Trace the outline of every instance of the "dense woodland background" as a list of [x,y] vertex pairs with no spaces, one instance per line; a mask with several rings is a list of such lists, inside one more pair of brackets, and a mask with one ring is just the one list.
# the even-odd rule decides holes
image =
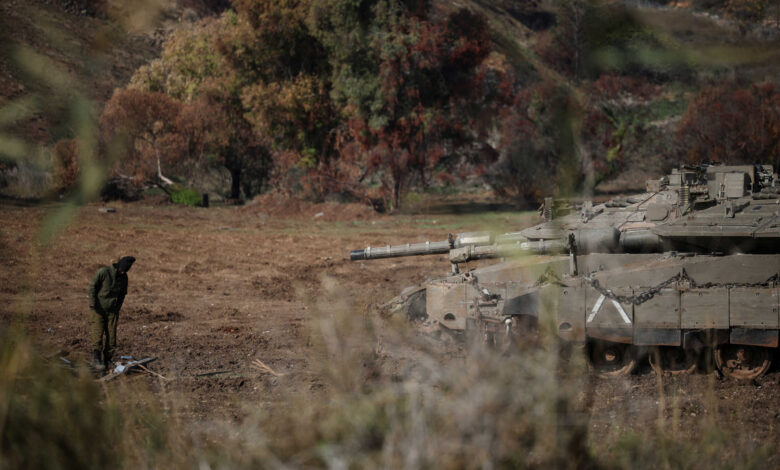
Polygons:
[[417,0],[198,0],[117,2],[108,0],[26,1],[1,4],[0,101],[0,192],[14,197],[57,197],[80,201],[98,197],[140,198],[151,187],[159,187],[177,200],[198,200],[200,192],[237,201],[270,191],[306,199],[366,201],[379,210],[398,210],[409,191],[463,192],[488,187],[498,195],[525,205],[551,194],[560,196],[642,188],[645,179],[684,162],[710,161],[780,163],[780,96],[777,85],[780,56],[780,6],[770,0],[618,1],[596,0],[472,0],[459,3]]

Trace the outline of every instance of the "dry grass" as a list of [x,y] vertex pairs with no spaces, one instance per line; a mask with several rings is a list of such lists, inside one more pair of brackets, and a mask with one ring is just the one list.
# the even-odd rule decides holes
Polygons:
[[[432,343],[404,324],[357,313],[337,284],[324,278],[323,295],[313,302],[312,340],[322,359],[314,367],[325,389],[320,400],[297,394],[271,408],[245,404],[252,412],[241,422],[182,423],[176,420],[176,395],[154,394],[125,382],[112,387],[100,387],[85,369],[67,370],[43,359],[19,331],[6,331],[0,360],[0,468],[444,468],[770,468],[778,459],[772,442],[753,442],[710,414],[699,422],[700,431],[694,438],[674,420],[682,406],[676,391],[659,380],[659,405],[645,404],[650,414],[659,413],[654,426],[633,427],[618,415],[606,436],[591,433],[597,385],[580,356],[562,362],[553,338],[542,337],[541,347],[503,355],[475,344],[466,353],[446,343]],[[276,374],[266,364],[256,361],[264,374]]]

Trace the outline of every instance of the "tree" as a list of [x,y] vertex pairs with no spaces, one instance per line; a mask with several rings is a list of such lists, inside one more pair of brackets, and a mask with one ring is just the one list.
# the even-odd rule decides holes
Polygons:
[[561,58],[565,69],[577,80],[581,77],[586,45],[586,17],[588,7],[587,0],[563,0],[558,3],[557,17],[558,21],[558,34],[556,44],[562,51]]
[[725,13],[737,20],[741,34],[746,34],[750,25],[759,22],[765,17],[769,4],[769,0],[726,0]]
[[230,190],[229,194],[232,199],[239,199],[242,189],[245,197],[251,197],[261,191],[270,171],[269,156],[265,146],[252,129],[251,125],[244,117],[242,108],[236,95],[221,93],[221,88],[215,87],[205,87],[197,99],[184,105],[176,124],[178,131],[184,138],[187,145],[187,154],[192,156],[191,160],[224,167],[230,175]]
[[182,154],[181,148],[182,142],[175,127],[181,107],[179,103],[165,94],[131,89],[117,89],[109,101],[100,119],[101,139],[104,147],[118,151],[119,159],[115,168],[118,173],[131,177],[139,184],[149,181],[159,185],[172,183],[161,171],[177,163]]
[[488,179],[498,194],[518,200],[527,205],[536,203],[543,197],[553,194],[569,195],[578,189],[583,180],[583,164],[579,139],[579,124],[582,111],[568,88],[548,82],[540,82],[517,93],[514,104],[502,114],[500,157],[488,174]]
[[301,75],[316,75],[327,62],[324,51],[316,38],[311,35],[306,21],[312,4],[312,0],[279,0],[272,2],[264,0],[234,0],[238,18],[237,26],[228,34],[224,34],[219,43],[221,52],[234,69],[249,83],[261,82],[266,83],[289,80]]
[[680,156],[690,162],[714,161],[732,164],[759,162],[778,165],[780,152],[780,94],[773,83],[751,84],[747,87],[731,82],[725,82],[719,85],[705,88],[690,103],[679,125],[676,137],[676,142]]
[[228,171],[231,180],[229,194],[231,198],[238,199],[243,188],[245,197],[250,197],[261,189],[269,174],[268,153],[263,143],[263,136],[256,135],[246,118],[241,95],[246,78],[236,71],[221,50],[228,46],[214,48],[214,44],[233,43],[242,35],[246,26],[233,12],[227,12],[220,17],[206,20],[196,27],[177,31],[164,45],[162,57],[139,69],[131,80],[132,88],[165,94],[184,104],[183,112],[175,123],[179,130],[179,135],[186,139],[182,149],[190,158],[224,167]]
[[227,12],[217,19],[207,20],[194,28],[177,31],[165,44],[161,58],[137,71],[130,86],[148,92],[162,92],[183,104],[177,123],[179,137],[183,139],[183,152],[192,159],[218,162],[231,173],[231,195],[260,186],[243,184],[251,167],[250,181],[263,183],[266,179],[287,189],[303,187],[308,195],[319,198],[331,190],[356,193],[354,185],[380,181],[394,208],[399,206],[402,193],[414,179],[427,185],[436,163],[451,167],[459,150],[478,140],[484,140],[497,118],[496,105],[514,92],[505,63],[494,54],[486,20],[464,9],[444,17],[432,15],[428,0],[234,0],[235,12]]
[[237,74],[243,77],[241,95],[246,119],[258,136],[262,136],[274,155],[275,182],[282,188],[305,192],[306,196],[317,198],[323,193],[305,182],[312,174],[327,168],[336,154],[332,146],[332,133],[339,123],[330,98],[327,55],[317,38],[312,35],[307,20],[311,2],[297,1],[266,2],[255,0],[236,1],[238,15],[243,20],[241,32],[230,38],[223,38],[221,48],[226,59]]
[[488,100],[489,93],[483,85],[487,76],[483,64],[493,48],[485,19],[466,10],[458,11],[441,20],[430,19],[427,2],[361,2],[329,1],[313,14],[316,35],[321,38],[331,57],[333,97],[346,116],[351,143],[360,145],[362,177],[378,177],[393,208],[399,207],[403,193],[413,178],[427,185],[431,171],[444,155],[463,145],[476,135],[480,126],[474,119],[477,109]]
[[[161,58],[138,71],[131,85],[141,89],[163,92],[187,104],[181,123],[190,142],[188,149],[208,161],[219,162],[231,175],[231,197],[238,198],[242,189],[247,197],[260,190],[272,173],[272,166],[280,169],[286,166],[315,167],[326,151],[332,113],[329,106],[328,88],[319,75],[327,63],[325,53],[308,31],[306,20],[310,2],[290,0],[271,2],[255,0],[236,0],[236,12],[226,12],[219,18],[205,21],[194,29],[177,32],[165,45]],[[279,165],[271,165],[271,149]]]
[[538,54],[555,69],[575,80],[594,79],[605,73],[639,76],[654,76],[683,75],[690,72],[690,68],[684,57],[678,50],[668,47],[667,43],[651,29],[636,18],[623,3],[603,0],[561,0],[557,3],[556,14],[557,24],[551,33],[540,34],[534,47]]

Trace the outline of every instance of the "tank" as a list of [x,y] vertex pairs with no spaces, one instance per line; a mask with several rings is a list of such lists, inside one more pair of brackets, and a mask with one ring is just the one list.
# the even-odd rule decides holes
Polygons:
[[[683,374],[692,372],[701,364],[713,364],[726,376],[738,379],[753,379],[767,372],[778,347],[780,324],[780,181],[770,165],[704,165],[676,170],[662,178],[648,181],[645,193],[598,203],[587,201],[575,204],[546,199],[539,211],[545,222],[517,232],[504,234],[468,233],[447,236],[447,240],[353,250],[349,257],[353,261],[434,254],[449,254],[449,274],[410,288],[380,307],[389,312],[403,312],[412,320],[425,320],[457,336],[471,334],[492,345],[508,345],[524,337],[529,325],[550,324],[565,345],[582,346],[595,374],[606,378],[629,374],[646,355],[657,373]],[[498,257],[500,262],[464,271],[460,268],[468,261]]]

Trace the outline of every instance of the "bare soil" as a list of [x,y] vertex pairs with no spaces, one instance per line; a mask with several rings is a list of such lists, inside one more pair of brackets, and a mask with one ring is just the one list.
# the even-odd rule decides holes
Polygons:
[[[56,216],[68,215],[66,205],[32,205],[0,202],[0,329],[20,320],[45,352],[67,350],[72,358],[86,357],[90,348],[87,327],[87,286],[98,267],[129,253],[138,259],[130,273],[130,291],[120,317],[118,354],[159,358],[151,367],[169,380],[164,382],[144,374],[120,379],[145,384],[162,397],[175,397],[179,416],[194,423],[240,420],[251,407],[283,407],[293,398],[316,400],[326,385],[313,363],[328,360],[314,344],[312,323],[323,312],[315,306],[328,287],[336,285],[357,315],[370,315],[368,305],[393,297],[405,287],[445,273],[449,267],[445,257],[437,256],[353,263],[348,260],[349,249],[445,238],[447,232],[479,230],[480,217],[428,213],[382,216],[361,205],[313,204],[260,201],[244,207],[188,208],[182,206],[114,203],[115,213],[100,212],[98,204],[77,208],[55,234]],[[604,445],[623,430],[655,425],[659,416],[694,435],[704,427],[727,422],[756,443],[777,442],[780,419],[780,373],[776,370],[753,382],[739,383],[702,373],[687,377],[658,379],[646,365],[626,381],[594,380],[590,425],[594,445]],[[508,212],[495,218],[507,227],[527,225],[536,221],[532,215]],[[388,352],[383,367],[393,368],[407,358]],[[281,377],[259,371],[252,363],[258,359]],[[442,354],[442,361],[459,361],[458,355]]]

